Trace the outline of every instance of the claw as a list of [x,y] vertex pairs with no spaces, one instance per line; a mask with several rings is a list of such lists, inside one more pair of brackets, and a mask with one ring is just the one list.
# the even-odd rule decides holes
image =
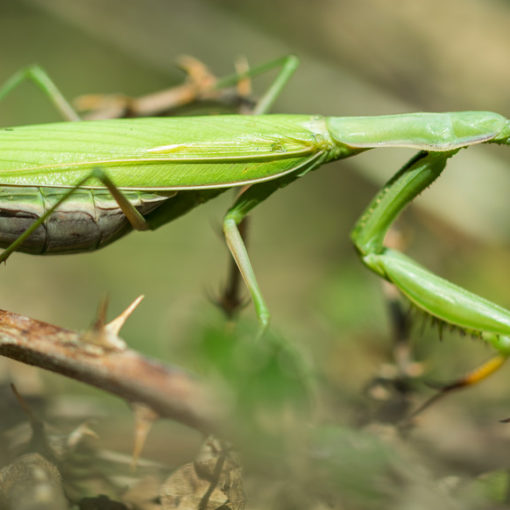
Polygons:
[[406,421],[410,421],[433,404],[451,392],[460,389],[477,384],[491,375],[499,369],[504,364],[507,359],[507,356],[497,355],[492,357],[487,361],[467,374],[463,377],[449,384],[437,388],[438,392],[427,400],[414,411],[411,414]]

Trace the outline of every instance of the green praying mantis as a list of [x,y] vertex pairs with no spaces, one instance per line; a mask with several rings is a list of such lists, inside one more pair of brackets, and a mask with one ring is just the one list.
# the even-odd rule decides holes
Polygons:
[[[0,244],[4,249],[0,261],[4,261],[16,250],[42,254],[79,252],[97,249],[118,239],[132,229],[157,229],[231,188],[240,189],[237,197],[222,221],[227,244],[250,293],[262,331],[268,326],[270,316],[238,226],[255,207],[279,189],[331,161],[351,157],[368,150],[389,147],[414,148],[419,152],[386,183],[369,205],[353,229],[351,238],[364,264],[379,276],[395,285],[416,308],[439,321],[481,338],[494,347],[498,354],[469,377],[473,383],[497,369],[510,354],[510,311],[437,276],[403,254],[384,246],[385,234],[403,209],[422,191],[439,177],[449,159],[461,149],[484,143],[510,144],[510,121],[498,114],[489,112],[419,113],[370,117],[325,117],[310,115],[267,114],[274,100],[298,65],[297,59],[291,56],[251,69],[246,75],[252,76],[276,66],[281,67],[277,78],[255,108],[254,115],[223,115],[199,117],[119,119],[114,120],[54,123],[0,129]],[[0,100],[23,79],[32,78],[52,99],[60,111],[70,120],[78,120],[71,108],[47,76],[37,67],[13,76],[0,90]],[[245,75],[238,74],[217,84],[222,86],[234,83]]]

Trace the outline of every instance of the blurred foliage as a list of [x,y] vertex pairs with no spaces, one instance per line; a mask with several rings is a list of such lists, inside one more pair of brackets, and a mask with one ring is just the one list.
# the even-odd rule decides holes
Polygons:
[[[154,356],[179,362],[217,385],[238,410],[231,426],[241,452],[249,509],[357,509],[502,508],[508,504],[508,455],[510,428],[498,420],[510,416],[504,370],[477,388],[450,396],[427,411],[411,430],[398,427],[398,418],[433,393],[424,382],[450,381],[491,354],[482,344],[450,333],[439,343],[437,330],[417,325],[411,333],[412,357],[420,362],[425,374],[405,383],[408,393],[402,395],[392,354],[395,349],[379,283],[361,267],[349,243],[348,231],[381,182],[407,159],[407,152],[372,153],[329,166],[276,195],[255,212],[249,247],[260,282],[273,316],[273,330],[263,345],[253,344],[253,310],[248,306],[239,325],[226,326],[205,296],[224,283],[228,258],[219,234],[221,218],[232,198],[226,195],[155,233],[135,233],[100,252],[66,257],[13,256],[0,270],[2,307],[64,326],[83,328],[93,320],[96,303],[108,292],[114,315],[142,291],[147,296],[123,332],[130,346]],[[1,81],[23,66],[36,62],[46,68],[68,97],[90,92],[120,92],[135,96],[180,83],[184,75],[171,64],[183,52],[202,59],[217,75],[231,73],[236,57],[245,54],[253,65],[293,51],[303,64],[275,107],[277,111],[350,115],[425,110],[486,109],[508,114],[509,3],[496,0],[420,0],[392,5],[383,0],[237,2],[140,0],[5,0],[0,3]],[[435,271],[502,304],[509,305],[508,150],[469,150],[459,155],[458,163],[430,190],[427,209],[411,208],[399,224],[410,253]],[[98,418],[99,446],[129,451],[132,422],[126,411],[97,392],[50,375],[41,386],[75,412],[92,399],[84,414]],[[172,468],[192,459],[200,441],[198,435],[174,424],[159,424],[149,439],[145,453]],[[0,105],[3,126],[59,120],[35,88],[26,85]],[[5,428],[13,426],[17,406],[6,389],[2,404]],[[37,376],[18,376],[20,393],[30,393]],[[65,421],[55,403],[47,412],[51,420]],[[263,90],[270,77],[255,81],[256,91]],[[385,391],[372,384],[384,379]]]

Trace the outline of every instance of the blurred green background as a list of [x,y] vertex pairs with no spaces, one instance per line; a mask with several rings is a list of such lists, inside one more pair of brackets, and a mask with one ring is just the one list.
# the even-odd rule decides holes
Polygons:
[[[293,52],[303,63],[273,110],[279,112],[336,115],[368,115],[417,111],[491,110],[508,115],[510,111],[508,50],[510,46],[510,2],[501,0],[417,0],[409,3],[383,0],[285,0],[265,1],[147,0],[3,0],[0,6],[0,81],[22,67],[35,62],[44,67],[69,99],[81,94],[118,92],[138,96],[182,82],[183,74],[172,64],[179,55],[188,54],[203,60],[217,76],[232,73],[235,58],[245,55],[253,65]],[[318,415],[342,423],[352,423],[364,401],[363,389],[390,355],[392,339],[379,282],[360,265],[349,242],[349,230],[380,184],[406,161],[411,152],[390,150],[370,153],[322,168],[269,199],[254,214],[249,247],[260,284],[273,316],[273,328],[298,348],[328,390],[327,398]],[[109,295],[112,317],[142,292],[146,297],[123,331],[124,338],[137,350],[166,360],[191,363],[179,353],[197,329],[219,319],[206,294],[216,293],[226,279],[227,253],[220,235],[221,218],[232,198],[227,194],[154,233],[134,233],[99,252],[81,255],[42,257],[15,254],[0,270],[0,307],[77,330],[88,327],[100,298]],[[408,245],[407,251],[435,271],[503,305],[510,307],[509,230],[510,155],[507,148],[485,147],[464,151],[455,158],[444,176],[406,214],[400,226]],[[510,430],[496,422],[510,414],[507,395],[508,369],[474,390],[450,397],[425,414],[417,435],[424,442],[434,437],[435,448],[451,448],[458,463],[467,437],[479,437],[465,422],[483,430],[484,455],[474,443],[465,455],[480,462],[484,469],[499,468],[501,445],[509,446]],[[417,328],[412,337],[418,359],[425,359],[433,380],[450,380],[491,354],[483,345],[452,334],[441,344],[436,331]],[[60,120],[37,89],[27,83],[0,105],[2,126]],[[455,416],[455,433],[440,443]],[[254,81],[257,92],[270,82],[270,77]],[[243,315],[254,318],[249,305]]]

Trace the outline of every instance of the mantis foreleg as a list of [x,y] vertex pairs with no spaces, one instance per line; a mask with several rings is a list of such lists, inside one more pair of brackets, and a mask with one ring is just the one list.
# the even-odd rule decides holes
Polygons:
[[448,152],[421,152],[393,177],[376,196],[358,222],[351,235],[353,241],[365,265],[382,277],[395,285],[418,309],[442,322],[449,324],[463,331],[481,338],[498,350],[497,363],[489,363],[484,369],[476,371],[466,384],[474,384],[494,372],[501,364],[501,360],[510,355],[510,312],[499,306],[435,275],[401,253],[385,247],[383,243],[385,235],[388,229],[405,206],[436,179],[445,167],[447,159],[457,151]]
[[406,421],[408,421],[420,414],[426,409],[443,397],[453,391],[477,384],[485,379],[500,369],[509,356],[503,354],[499,354],[492,357],[481,365],[477,367],[461,378],[440,388],[438,392],[413,411]]

